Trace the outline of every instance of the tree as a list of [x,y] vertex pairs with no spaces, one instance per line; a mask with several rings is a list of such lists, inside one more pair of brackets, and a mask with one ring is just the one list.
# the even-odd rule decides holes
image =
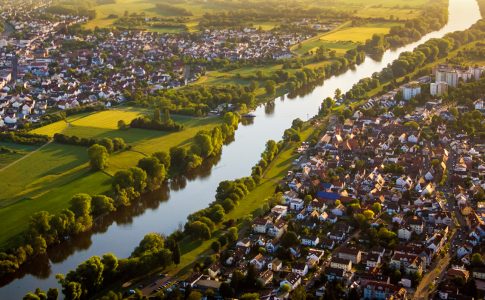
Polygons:
[[112,212],[116,210],[113,199],[104,195],[97,195],[93,196],[91,201],[92,211],[94,216],[98,216]]
[[185,171],[187,164],[186,160],[187,154],[187,150],[183,147],[173,147],[170,149],[171,167],[171,168],[180,171]]
[[300,242],[296,233],[292,231],[287,231],[283,236],[281,240],[281,244],[285,247],[287,248],[299,245],[300,243]]
[[179,245],[178,243],[175,243],[175,246],[172,252],[173,258],[173,260],[174,264],[179,265],[180,263],[181,254],[180,250]]
[[27,294],[21,299],[26,300],[41,300],[41,298],[37,295],[35,294],[30,292],[30,293]]
[[303,286],[298,286],[291,294],[291,299],[294,300],[306,300],[307,296],[305,289]]
[[155,253],[159,251],[164,248],[164,240],[163,236],[157,233],[149,233],[144,236],[144,237],[140,243],[135,249],[131,255],[133,257],[140,257],[145,254],[150,253]]
[[483,266],[484,264],[483,258],[481,254],[479,253],[474,253],[471,258],[471,263],[472,265],[477,267],[479,266]]
[[259,300],[260,298],[258,293],[246,293],[242,295],[241,295],[240,299],[243,300]]
[[91,198],[92,197],[87,194],[81,193],[73,196],[70,201],[70,210],[74,213],[76,217],[80,217],[89,216],[91,211]]
[[291,291],[291,286],[289,284],[285,283],[286,284],[283,284],[280,288],[282,292],[286,293],[290,291]]
[[275,94],[276,90],[276,83],[272,80],[267,80],[265,83],[265,89],[267,94],[272,96],[273,95]]
[[58,298],[59,293],[57,288],[49,288],[47,292],[47,300],[57,300]]
[[211,249],[216,253],[218,253],[220,251],[221,245],[218,241],[214,241],[211,245]]
[[66,286],[64,287],[63,285],[63,294],[65,295],[66,299],[73,300],[80,300],[82,297],[82,288],[80,283],[76,282],[68,282]]
[[228,229],[228,230],[227,236],[230,243],[235,242],[238,238],[238,231],[237,227],[232,227]]
[[291,127],[296,130],[301,130],[301,127],[302,129],[304,123],[301,119],[297,118],[298,119],[293,120],[292,125]]
[[132,183],[135,190],[136,191],[140,192],[144,192],[147,185],[147,173],[142,169],[137,167],[133,167],[129,169],[130,174],[131,172]]
[[161,123],[161,114],[160,109],[156,108],[155,110],[154,108],[153,121],[160,123]]
[[378,214],[380,213],[382,209],[382,205],[380,203],[376,202],[373,205],[372,203],[372,207],[371,207],[374,212],[374,213]]
[[196,135],[195,140],[195,141],[198,146],[199,147],[201,156],[204,158],[211,156],[213,154],[214,148],[212,142],[212,138],[208,134],[200,133]]
[[192,291],[189,295],[187,299],[188,300],[198,300],[202,299],[202,294],[200,292],[196,291]]
[[145,171],[148,177],[149,187],[151,189],[153,189],[160,185],[161,181],[162,183],[165,178],[166,174],[165,166],[161,164],[157,158],[153,157],[147,157],[140,159],[138,163],[138,167]]
[[114,152],[114,144],[112,140],[108,138],[104,138],[99,141],[99,145],[104,146],[108,153],[110,153]]
[[170,167],[171,159],[169,153],[168,153],[164,151],[158,151],[160,152],[156,152],[151,155],[158,159],[159,162],[163,165],[164,165],[166,170],[168,170]]
[[225,282],[224,281],[221,285],[219,290],[222,297],[227,298],[231,298],[234,296],[235,292],[233,288],[231,287],[229,283]]
[[119,120],[117,124],[118,128],[118,129],[123,130],[125,130],[129,128],[129,127],[124,120]]
[[189,231],[195,239],[196,238],[203,239],[203,240],[207,240],[211,238],[211,231],[207,224],[204,223],[199,221],[195,221],[195,222],[189,224]]
[[102,256],[101,261],[103,264],[104,268],[103,277],[108,281],[112,279],[115,275],[118,269],[118,265],[119,265],[117,257],[113,254],[111,253],[107,253]]
[[91,294],[98,290],[101,286],[103,282],[103,276],[104,266],[99,256],[93,256],[78,266],[75,271],[70,271],[66,276],[66,280],[69,281],[79,282],[84,290],[87,294]]
[[90,161],[90,165],[93,170],[102,170],[106,168],[108,164],[108,157],[109,157],[107,149],[105,147],[98,144],[93,144],[88,150],[88,154]]
[[339,100],[342,96],[342,92],[338,87],[335,91],[334,96],[336,97],[333,97],[337,100]]
[[374,217],[375,213],[371,210],[365,210],[363,213],[363,214],[366,218],[368,220],[372,220]]

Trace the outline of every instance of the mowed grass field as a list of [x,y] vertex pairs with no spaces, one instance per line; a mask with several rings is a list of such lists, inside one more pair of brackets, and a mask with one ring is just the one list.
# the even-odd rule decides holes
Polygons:
[[38,149],[33,148],[30,155],[15,162],[9,167],[0,170],[0,176],[5,179],[0,182],[0,248],[6,245],[27,227],[29,217],[36,212],[44,210],[52,212],[56,212],[68,207],[70,198],[75,194],[82,192],[92,194],[97,194],[109,191],[111,186],[111,176],[119,170],[136,166],[139,159],[158,151],[167,151],[174,146],[189,146],[196,133],[203,129],[211,129],[221,123],[221,119],[216,117],[208,118],[196,118],[181,116],[172,116],[173,119],[185,125],[185,130],[178,132],[166,132],[150,130],[134,129],[120,130],[116,127],[118,120],[123,119],[127,122],[140,115],[146,113],[144,109],[123,108],[89,114],[76,118],[69,118],[70,123],[62,122],[67,125],[52,124],[43,128],[36,129],[35,132],[52,135],[59,129],[63,134],[97,138],[108,137],[112,138],[119,137],[123,138],[133,148],[124,152],[112,154],[109,159],[109,167],[103,172],[92,172],[89,167],[87,148],[79,146],[63,145],[52,143]]

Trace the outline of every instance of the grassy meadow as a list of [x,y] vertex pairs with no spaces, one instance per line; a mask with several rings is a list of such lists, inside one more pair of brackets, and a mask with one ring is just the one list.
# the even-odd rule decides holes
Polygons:
[[[68,135],[97,138],[110,137],[121,137],[133,148],[123,152],[112,154],[109,159],[109,167],[103,172],[91,172],[89,166],[87,152],[85,147],[52,143],[39,148],[21,146],[27,156],[0,170],[0,176],[8,179],[0,182],[0,248],[26,228],[28,222],[18,222],[18,220],[27,220],[33,213],[43,210],[54,212],[67,208],[69,200],[75,193],[86,192],[92,194],[103,193],[110,189],[110,178],[116,171],[135,166],[140,158],[158,151],[167,151],[174,146],[190,145],[192,139],[198,131],[215,127],[222,121],[218,118],[196,118],[181,116],[171,116],[174,120],[184,124],[186,128],[182,131],[174,133],[150,130],[136,129],[118,130],[117,125],[118,120],[122,119],[128,122],[140,115],[146,113],[144,109],[123,108],[89,114],[68,118],[67,122],[61,121],[34,130],[35,133],[47,134],[51,136],[58,132]],[[13,149],[10,145],[0,145]]]

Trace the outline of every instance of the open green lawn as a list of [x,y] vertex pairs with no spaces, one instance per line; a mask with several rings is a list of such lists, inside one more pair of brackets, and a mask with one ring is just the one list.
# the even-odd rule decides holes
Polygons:
[[183,116],[172,116],[173,119],[184,124],[186,128],[179,132],[167,132],[139,129],[117,130],[117,123],[120,118],[128,122],[136,116],[146,113],[144,109],[124,108],[100,112],[69,118],[69,125],[64,121],[46,126],[34,131],[52,135],[59,131],[69,135],[76,135],[80,137],[109,138],[120,137],[133,147],[125,152],[111,154],[109,161],[109,165],[105,172],[91,173],[88,162],[87,149],[84,147],[51,143],[35,151],[36,147],[29,148],[22,145],[23,151],[34,151],[31,155],[17,161],[12,165],[4,169],[0,169],[0,176],[5,179],[0,182],[0,247],[4,245],[19,233],[26,228],[27,223],[18,220],[27,220],[32,213],[43,210],[54,212],[68,207],[68,201],[74,194],[82,192],[93,194],[107,192],[110,188],[110,176],[119,170],[135,166],[140,158],[158,151],[167,151],[174,146],[189,145],[197,132],[203,129],[211,129],[221,123],[221,118],[195,118]]
[[38,148],[38,146],[26,145],[8,143],[4,142],[0,142],[0,147],[3,147],[9,150],[12,150],[13,153],[9,153],[8,151],[2,152],[0,152],[0,169],[4,168],[10,164],[21,158],[29,153],[34,150]]

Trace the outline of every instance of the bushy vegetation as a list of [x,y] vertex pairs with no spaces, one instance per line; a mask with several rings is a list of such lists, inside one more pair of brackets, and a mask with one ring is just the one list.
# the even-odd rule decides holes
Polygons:
[[368,92],[382,84],[390,83],[387,87],[391,89],[396,87],[394,81],[396,79],[413,72],[427,64],[432,63],[447,56],[449,52],[455,50],[461,46],[483,38],[485,35],[485,20],[480,20],[468,30],[461,32],[456,32],[448,34],[443,38],[438,38],[432,39],[421,45],[411,52],[405,52],[400,55],[398,59],[378,73],[376,73],[370,78],[364,78],[354,85],[350,91],[346,93],[346,98],[351,99],[362,99],[366,97]]
[[429,32],[437,30],[444,26],[447,22],[448,18],[448,10],[443,1],[437,1],[437,3],[431,3],[424,9],[421,17],[406,21],[403,26],[393,26],[388,34],[382,35],[375,34],[369,41],[368,39],[363,47],[367,53],[379,55],[383,53],[386,49],[399,47],[416,41]]
[[50,139],[48,136],[44,135],[36,134],[21,132],[3,132],[1,133],[0,134],[0,141],[5,142],[9,142],[28,145],[41,145],[47,143]]
[[75,145],[80,146],[89,147],[95,144],[99,144],[105,147],[109,153],[112,153],[124,150],[128,147],[125,142],[122,138],[112,138],[114,139],[106,138],[101,139],[87,138],[80,138],[76,136],[68,136],[61,133],[56,133],[53,138],[56,143],[63,144]]

